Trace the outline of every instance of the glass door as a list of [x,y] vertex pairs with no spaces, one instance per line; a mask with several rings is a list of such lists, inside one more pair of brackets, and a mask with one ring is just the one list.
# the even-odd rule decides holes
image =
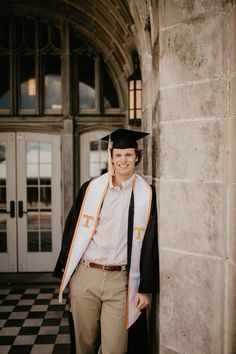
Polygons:
[[90,179],[98,176],[102,174],[107,171],[107,142],[101,140],[101,138],[110,133],[107,131],[102,130],[94,131],[82,134],[80,138],[80,180],[81,184]]
[[11,272],[17,272],[17,238],[16,215],[16,180],[15,157],[15,133],[1,133],[0,136],[0,271]]
[[[0,167],[2,172],[1,183],[2,194],[1,203],[1,232],[5,237],[5,247],[0,250],[6,259],[0,263],[1,271],[19,271],[23,272],[34,271],[51,271],[55,264],[59,252],[61,240],[61,194],[60,171],[60,137],[55,135],[31,133],[9,133],[10,142],[1,134],[1,141],[2,151],[5,147],[6,160],[1,163]],[[4,192],[6,196],[6,208],[4,202]],[[12,228],[15,223],[15,229]],[[4,226],[6,230],[4,234]]]

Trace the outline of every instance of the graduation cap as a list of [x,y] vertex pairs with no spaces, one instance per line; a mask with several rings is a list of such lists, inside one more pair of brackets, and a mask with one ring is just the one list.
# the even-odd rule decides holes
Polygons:
[[112,142],[112,148],[124,149],[129,148],[135,148],[135,150],[138,146],[137,141],[143,138],[148,135],[149,135],[149,133],[131,130],[119,128],[108,135],[102,138],[101,140],[105,141]]

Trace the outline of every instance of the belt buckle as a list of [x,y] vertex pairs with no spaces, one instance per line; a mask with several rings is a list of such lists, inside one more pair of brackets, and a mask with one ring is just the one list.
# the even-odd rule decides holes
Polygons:
[[121,265],[121,271],[126,271],[127,270],[127,266],[125,265]]

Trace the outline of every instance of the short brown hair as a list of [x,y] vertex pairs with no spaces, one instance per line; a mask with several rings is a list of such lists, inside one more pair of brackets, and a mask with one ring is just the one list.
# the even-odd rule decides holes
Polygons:
[[135,149],[136,156],[137,160],[135,163],[135,166],[137,166],[140,162],[142,158],[142,150],[140,149]]

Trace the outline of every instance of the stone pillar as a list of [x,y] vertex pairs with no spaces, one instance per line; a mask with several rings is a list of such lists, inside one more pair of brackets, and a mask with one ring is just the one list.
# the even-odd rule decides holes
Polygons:
[[230,91],[230,98],[228,126],[228,144],[229,148],[228,173],[228,210],[229,214],[228,221],[228,231],[227,238],[228,242],[227,244],[229,257],[228,264],[228,291],[226,299],[227,302],[226,313],[227,336],[226,337],[227,353],[232,354],[236,353],[236,217],[235,219],[236,211],[236,45],[235,41],[236,35],[236,6],[235,4],[230,12]]
[[62,177],[64,191],[63,196],[64,194],[64,208],[61,210],[64,210],[64,215],[62,215],[63,219],[63,224],[64,226],[65,219],[70,209],[73,202],[73,120],[70,118],[64,120],[64,129],[62,135]]
[[[159,57],[159,93],[156,99],[160,122],[160,160],[157,167],[157,174],[160,178],[159,205],[160,257],[161,275],[160,314],[160,354],[168,354],[210,354],[235,353],[236,348],[233,342],[233,332],[235,342],[235,294],[235,261],[236,257],[235,238],[235,224],[229,223],[235,213],[236,197],[235,181],[236,173],[235,167],[230,169],[230,181],[228,181],[228,141],[231,142],[232,159],[235,158],[236,106],[231,108],[229,118],[229,40],[230,36],[229,15],[232,14],[232,25],[235,29],[235,10],[231,13],[231,2],[213,1],[181,1],[159,0],[159,21],[158,46],[160,50]],[[231,88],[232,101],[236,102],[235,97],[236,80],[232,73]],[[229,253],[229,242],[234,245]]]
[[[152,110],[152,84],[151,86],[152,78],[152,57],[150,53],[148,53],[148,48],[150,52],[150,45],[146,47],[146,54],[145,51],[142,54],[142,88],[143,92],[142,103],[142,130],[149,132],[150,134],[143,142],[143,174],[148,182],[152,184],[153,172],[152,174],[153,167],[152,169],[153,163],[152,158],[153,154],[152,147],[153,147],[152,140],[153,133]],[[146,41],[150,42],[149,35],[150,34],[146,33]]]
[[73,174],[74,168],[73,169],[74,164],[73,139],[73,118],[70,114],[70,65],[69,30],[69,26],[68,22],[63,24],[63,47],[62,66],[63,70],[62,74],[63,86],[63,93],[62,97],[63,103],[63,121],[62,144],[62,164],[63,168],[62,173],[63,187],[64,205],[62,217],[63,219],[63,224],[64,226],[65,219],[70,209],[73,202],[74,182]]
[[132,29],[133,34],[138,53],[139,53],[140,66],[142,74],[142,125],[141,129],[150,133],[150,136],[144,139],[142,147],[143,151],[142,167],[142,173],[148,182],[151,183],[153,176],[152,169],[153,171],[153,162],[151,156],[153,155],[152,146],[153,129],[152,114],[152,64],[151,41],[150,32],[144,31],[145,25],[145,20],[147,9],[147,5],[145,1],[141,0],[128,0],[131,13],[135,24]]

